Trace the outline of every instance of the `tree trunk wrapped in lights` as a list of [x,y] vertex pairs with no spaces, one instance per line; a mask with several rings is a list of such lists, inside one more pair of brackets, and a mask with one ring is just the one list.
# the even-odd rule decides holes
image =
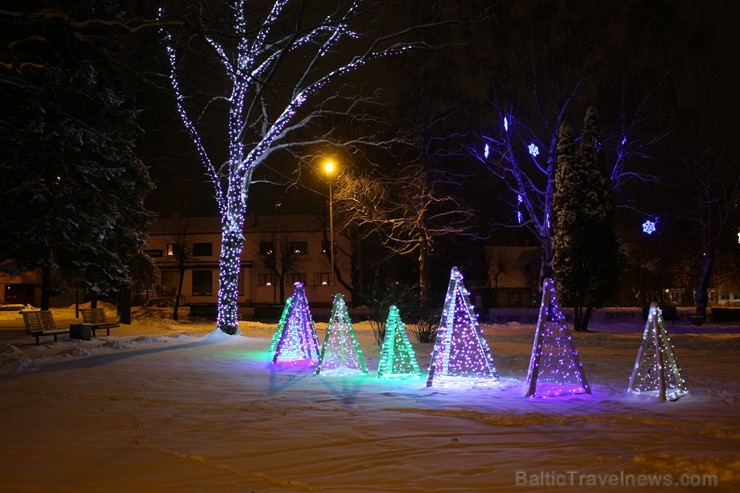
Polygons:
[[[199,11],[199,36],[183,35],[187,42],[178,43],[174,31],[164,31],[170,70],[170,80],[182,122],[191,136],[201,162],[214,188],[214,194],[221,218],[222,240],[220,263],[217,324],[219,329],[230,334],[238,333],[238,280],[241,254],[244,244],[243,230],[249,189],[254,171],[274,153],[304,147],[305,129],[325,114],[350,114],[357,98],[349,98],[340,91],[329,92],[326,86],[342,76],[357,69],[373,59],[405,51],[412,46],[396,39],[410,30],[369,37],[363,32],[376,26],[374,12],[361,0],[339,1],[324,13],[320,7],[307,9],[299,1],[276,0],[263,9],[244,0],[233,0],[227,3],[228,12]],[[200,98],[186,94],[187,85],[180,82],[184,46],[194,49],[186,54],[198,53],[198,49],[211,49],[223,69],[223,77],[230,86],[230,94],[212,97],[199,108],[193,106]],[[213,128],[212,119],[225,118],[211,113],[225,110],[227,151],[223,159],[209,149],[203,131]],[[213,70],[213,60],[204,60],[200,65]],[[329,144],[328,139],[319,138],[310,144]],[[232,18],[224,30],[223,17]],[[164,20],[164,12],[160,11],[160,20]]]
[[463,283],[463,277],[457,267],[452,268],[444,306],[430,363],[426,385],[431,387],[434,382],[441,385],[456,384],[466,384],[478,382],[490,382],[497,383],[499,380],[488,344],[482,333],[477,317],[469,300],[469,294]]

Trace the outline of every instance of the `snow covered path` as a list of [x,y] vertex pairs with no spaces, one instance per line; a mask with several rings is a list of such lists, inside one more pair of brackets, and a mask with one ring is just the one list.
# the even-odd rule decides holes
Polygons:
[[[0,434],[3,438],[1,483],[5,492],[71,491],[78,492],[437,492],[637,490],[633,487],[600,486],[597,482],[658,481],[659,485],[640,487],[638,491],[668,491],[667,481],[717,481],[718,487],[688,488],[697,491],[736,491],[740,483],[737,365],[740,333],[675,334],[672,339],[690,394],[671,404],[624,394],[643,329],[637,324],[594,328],[598,333],[574,335],[594,394],[533,400],[522,397],[533,333],[532,325],[484,326],[501,378],[501,387],[425,388],[423,380],[378,381],[375,377],[378,355],[369,327],[356,326],[371,374],[359,377],[313,376],[311,368],[269,365],[266,351],[274,328],[259,324],[243,328],[244,337],[207,335],[209,327],[182,326],[191,333],[181,334],[155,326],[139,329],[149,335],[119,335],[87,341],[61,341],[40,346],[0,343]],[[431,345],[414,344],[421,368],[428,366]]]

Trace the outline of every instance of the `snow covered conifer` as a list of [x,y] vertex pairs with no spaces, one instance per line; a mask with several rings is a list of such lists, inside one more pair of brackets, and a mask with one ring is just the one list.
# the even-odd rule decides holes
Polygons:
[[624,257],[618,236],[614,230],[616,212],[613,200],[611,184],[604,171],[600,154],[601,138],[598,115],[594,107],[588,107],[578,149],[573,153],[574,144],[572,130],[565,124],[561,126],[558,141],[558,166],[553,204],[553,273],[563,305],[574,306],[574,330],[586,331],[593,309],[603,305],[618,289],[618,277]]

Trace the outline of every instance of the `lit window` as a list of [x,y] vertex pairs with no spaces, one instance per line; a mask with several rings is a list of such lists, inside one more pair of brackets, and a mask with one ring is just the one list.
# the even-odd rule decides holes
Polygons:
[[272,286],[273,284],[273,273],[259,273],[258,276],[258,286]]
[[319,286],[328,286],[330,283],[330,273],[328,272],[323,272],[319,273],[315,273],[314,285]]
[[307,254],[308,252],[307,241],[294,241],[289,243],[289,250],[295,254]]
[[273,255],[274,251],[274,243],[272,242],[264,241],[259,243],[259,254],[265,256]]

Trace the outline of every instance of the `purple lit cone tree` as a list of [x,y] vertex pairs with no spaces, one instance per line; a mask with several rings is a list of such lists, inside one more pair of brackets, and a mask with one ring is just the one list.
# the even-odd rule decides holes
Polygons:
[[656,394],[659,400],[675,401],[688,392],[685,382],[680,372],[660,309],[656,303],[652,303],[648,315],[642,341],[628,385],[628,392]]
[[534,340],[527,380],[527,397],[550,397],[562,395],[590,394],[591,390],[585,376],[579,356],[575,348],[561,309],[558,304],[557,296],[554,283],[551,278],[546,278],[543,284],[543,295]]
[[468,292],[463,283],[463,277],[457,267],[452,267],[451,274],[443,310],[431,359],[427,379],[426,386],[431,386],[435,382],[442,385],[453,384],[467,384],[477,382],[498,382],[499,380],[488,344],[484,337],[476,316],[470,303]]
[[363,354],[358,341],[342,294],[335,294],[332,310],[315,375],[323,373],[334,374],[347,374],[368,373],[365,363]]
[[274,348],[273,363],[281,362],[294,362],[310,360],[318,360],[319,354],[319,346],[317,332],[310,311],[304,288],[302,283],[296,281],[293,294],[288,300],[271,345],[271,352]]

